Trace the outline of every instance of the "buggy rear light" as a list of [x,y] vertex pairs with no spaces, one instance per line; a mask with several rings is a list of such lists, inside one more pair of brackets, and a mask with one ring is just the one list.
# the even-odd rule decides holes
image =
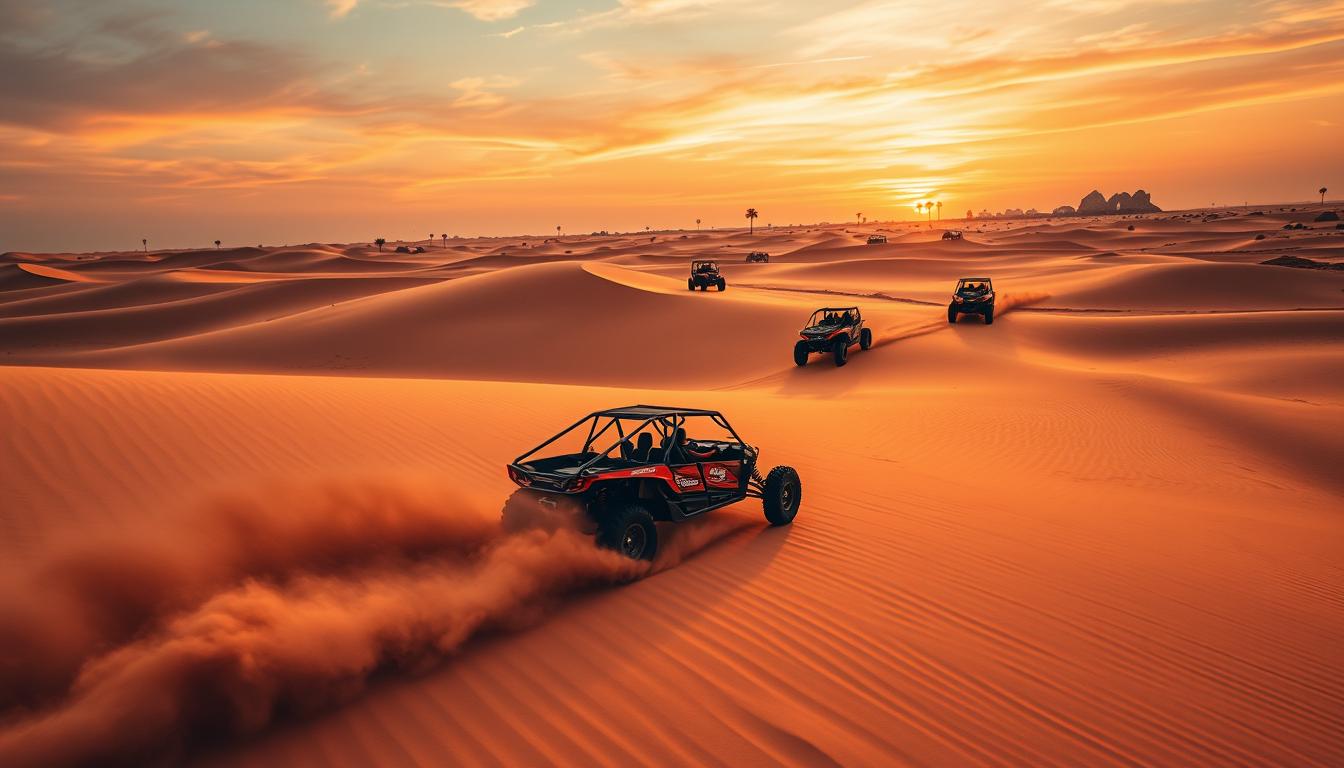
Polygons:
[[523,486],[527,486],[531,484],[531,478],[523,473],[519,472],[512,467],[508,467],[508,473],[511,479],[516,483]]

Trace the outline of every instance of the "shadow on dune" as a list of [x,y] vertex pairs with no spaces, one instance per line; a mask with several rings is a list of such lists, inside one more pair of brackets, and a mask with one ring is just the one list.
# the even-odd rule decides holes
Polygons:
[[440,663],[482,632],[516,629],[534,623],[567,598],[592,589],[622,583],[668,568],[751,522],[727,515],[676,527],[654,563],[636,563],[595,547],[590,538],[570,531],[503,533],[496,512],[479,513],[435,490],[388,483],[345,484],[278,490],[209,503],[185,525],[127,530],[90,537],[0,577],[0,763],[6,766],[173,762],[201,746],[260,732],[278,720],[316,712],[360,694],[372,676],[390,671],[421,671]]

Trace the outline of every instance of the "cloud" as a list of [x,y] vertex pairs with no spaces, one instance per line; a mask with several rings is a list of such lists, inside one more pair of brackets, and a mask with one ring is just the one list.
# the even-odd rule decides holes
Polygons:
[[330,16],[337,19],[346,17],[358,4],[360,0],[325,0],[325,3],[328,7]]
[[534,0],[458,0],[447,5],[459,9],[482,21],[492,22],[514,17],[521,11],[534,5]]
[[498,76],[488,78],[476,77],[463,78],[448,84],[453,88],[459,91],[460,95],[453,102],[454,106],[476,108],[496,106],[504,102],[503,97],[493,91],[515,87],[520,83],[516,79]]

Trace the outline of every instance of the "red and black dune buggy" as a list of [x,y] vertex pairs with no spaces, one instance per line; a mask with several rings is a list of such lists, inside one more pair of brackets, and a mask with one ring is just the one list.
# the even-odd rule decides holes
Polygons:
[[652,560],[658,548],[655,521],[681,522],[750,497],[762,499],[766,519],[772,526],[792,523],[801,503],[801,482],[794,468],[778,465],[763,477],[757,467],[758,449],[743,442],[724,417],[717,411],[644,405],[636,405],[595,412],[508,464],[508,476],[521,487],[505,503],[502,522],[506,530],[573,525],[596,536],[598,544],[635,559]]
[[794,363],[799,366],[806,366],[810,354],[818,352],[832,354],[836,367],[846,365],[849,348],[857,343],[864,351],[872,346],[872,331],[865,326],[858,307],[820,308],[814,312],[806,325],[800,332],[801,339],[794,346]]

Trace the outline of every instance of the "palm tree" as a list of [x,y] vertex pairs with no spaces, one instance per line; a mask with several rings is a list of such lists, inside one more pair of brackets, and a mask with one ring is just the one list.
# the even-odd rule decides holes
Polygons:
[[561,226],[557,224],[556,228],[557,232],[557,237],[559,237],[561,233]]
[[142,238],[142,245],[144,248],[146,253],[147,251],[147,238]]
[[1321,197],[1321,203],[1324,204],[1324,197],[1328,190],[1327,188],[1323,186],[1318,191]]
[[384,246],[386,242],[385,238],[379,237],[374,242],[380,252],[382,251]]
[[941,220],[941,209],[943,205],[944,204],[940,201],[936,203],[938,211],[938,219]]
[[754,221],[759,215],[755,208],[748,208],[745,215],[749,222],[749,234],[754,234]]
[[429,236],[428,243],[431,247],[432,246],[432,242],[435,237],[435,233],[430,233]]
[[856,213],[856,223],[861,223],[862,221],[862,214],[860,213]]
[[694,220],[697,226],[697,231],[699,231],[701,223],[701,219],[698,218]]
[[923,202],[919,202],[916,206],[918,214],[923,215],[924,207],[925,204]]
[[931,229],[932,212],[935,204],[931,201],[925,203],[925,207],[926,219],[929,223]]
[[446,233],[441,235],[443,246],[443,248],[446,249],[446,242],[448,238],[448,236]]
[[221,241],[217,238],[214,242],[215,245],[218,251],[221,245]]

